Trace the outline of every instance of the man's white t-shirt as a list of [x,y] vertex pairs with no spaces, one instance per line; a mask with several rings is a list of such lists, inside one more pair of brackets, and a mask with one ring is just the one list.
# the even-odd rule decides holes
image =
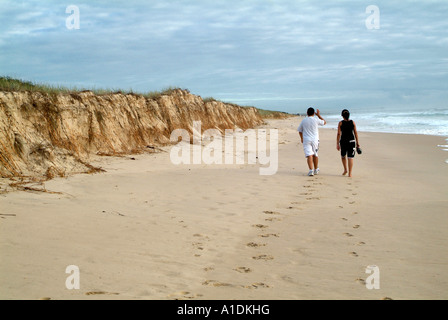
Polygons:
[[319,135],[318,126],[323,126],[325,123],[325,121],[318,118],[318,117],[314,116],[312,117],[307,117],[303,119],[298,128],[298,132],[302,132],[304,142],[306,141],[310,141],[315,142],[319,141]]

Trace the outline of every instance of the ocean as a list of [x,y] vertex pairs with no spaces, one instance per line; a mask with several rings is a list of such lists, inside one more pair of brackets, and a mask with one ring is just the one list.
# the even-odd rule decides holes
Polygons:
[[[409,110],[407,111],[400,110],[396,111],[391,111],[371,112],[366,110],[352,111],[350,118],[354,120],[357,126],[358,131],[394,133],[405,134],[419,134],[441,136],[445,137],[446,144],[436,146],[448,152],[448,108],[446,109],[428,109],[424,111]],[[332,128],[337,128],[338,123],[342,118],[340,114],[341,110],[336,112],[329,112],[326,114],[321,113],[327,121],[327,127]]]

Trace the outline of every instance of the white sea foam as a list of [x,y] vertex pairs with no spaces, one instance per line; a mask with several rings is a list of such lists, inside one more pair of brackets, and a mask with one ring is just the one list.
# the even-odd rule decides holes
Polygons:
[[[446,109],[439,109],[427,110],[422,112],[414,111],[405,112],[401,111],[395,112],[352,112],[351,117],[355,122],[359,131],[378,132],[433,135],[444,136],[448,136],[448,108]],[[337,124],[341,117],[339,114],[331,114],[326,117],[330,128],[337,128]]]
[[[373,132],[399,133],[404,134],[418,134],[443,136],[448,137],[448,108],[446,109],[438,109],[428,110],[421,112],[413,110],[408,111],[382,112],[368,112],[366,111],[352,112],[351,117],[356,123],[358,131]],[[343,118],[338,114],[329,114],[323,117],[328,121],[327,127],[332,128],[337,128],[339,121]],[[444,151],[448,151],[448,138],[446,138],[446,144],[437,146]]]

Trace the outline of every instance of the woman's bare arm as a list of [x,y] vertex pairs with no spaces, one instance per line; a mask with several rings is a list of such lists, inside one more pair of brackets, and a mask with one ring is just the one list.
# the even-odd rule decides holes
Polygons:
[[359,138],[358,139],[358,134],[355,122],[353,122],[354,129],[353,127],[353,129],[356,141],[356,143],[357,147],[360,147]]

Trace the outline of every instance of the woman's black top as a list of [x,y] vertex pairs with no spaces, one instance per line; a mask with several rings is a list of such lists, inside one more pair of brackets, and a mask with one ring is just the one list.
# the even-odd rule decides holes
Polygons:
[[355,140],[354,133],[353,134],[354,128],[354,124],[352,120],[346,121],[348,120],[345,120],[341,121],[341,131],[342,133],[340,142],[349,142]]

